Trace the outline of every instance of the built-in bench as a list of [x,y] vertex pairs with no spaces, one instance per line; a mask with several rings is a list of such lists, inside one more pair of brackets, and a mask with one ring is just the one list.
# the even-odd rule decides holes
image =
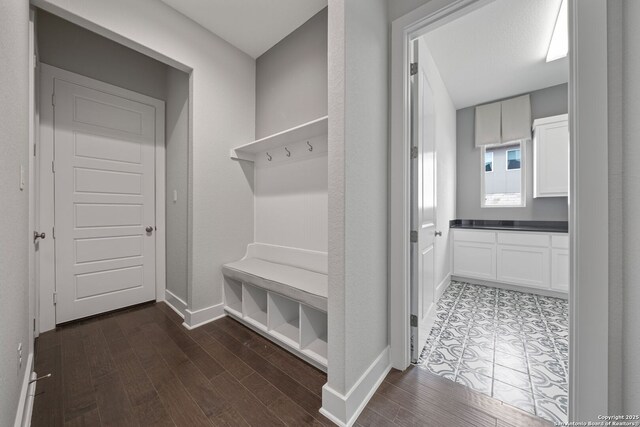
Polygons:
[[248,246],[246,256],[241,260],[223,265],[222,270],[224,276],[225,312],[286,349],[319,368],[326,371],[327,361],[327,253],[273,245],[254,243]]

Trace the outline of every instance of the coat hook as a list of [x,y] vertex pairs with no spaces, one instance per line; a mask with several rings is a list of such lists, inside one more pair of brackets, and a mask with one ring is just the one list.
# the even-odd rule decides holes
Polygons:
[[313,146],[309,143],[311,142],[307,141],[307,144],[309,147],[308,151],[312,152],[313,150]]
[[266,153],[268,160],[268,161],[272,161],[272,157],[268,152]]
[[291,153],[287,148],[286,146],[285,148],[284,148],[287,153],[287,155],[286,153],[287,157],[291,157]]

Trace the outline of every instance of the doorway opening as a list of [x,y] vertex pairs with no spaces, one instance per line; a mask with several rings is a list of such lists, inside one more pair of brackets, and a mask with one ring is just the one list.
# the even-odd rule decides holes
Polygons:
[[38,304],[36,333],[45,332],[63,323],[145,302],[170,299],[174,308],[186,310],[189,257],[187,234],[189,219],[189,74],[174,68],[42,10],[36,10],[36,23],[38,63],[36,74],[38,87],[36,157],[36,229],[41,235],[37,238]]
[[[497,0],[490,2],[478,2],[437,25],[424,27],[409,38],[408,53],[410,58],[408,95],[410,110],[410,219],[409,266],[411,322],[409,328],[411,362],[421,368],[552,422],[567,422],[569,394],[569,183],[569,77],[567,5],[563,0],[525,4]],[[552,42],[564,28],[564,53],[556,54]]]

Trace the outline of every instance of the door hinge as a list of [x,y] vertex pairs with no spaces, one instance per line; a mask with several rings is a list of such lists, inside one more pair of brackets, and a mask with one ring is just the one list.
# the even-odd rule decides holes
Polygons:
[[55,106],[55,93],[52,93],[51,102],[52,102],[52,106]]
[[33,147],[33,156],[36,157],[36,154],[37,146],[34,142]]
[[34,317],[33,322],[33,332],[37,331],[36,330],[36,320]]
[[52,227],[52,237],[53,239],[57,238],[55,236],[55,227]]
[[57,294],[55,291],[53,294],[53,302],[55,306],[57,303]]
[[52,173],[55,173],[55,162],[53,161],[52,160],[51,165]]
[[410,241],[411,243],[415,243],[418,242],[418,232],[416,231],[411,231],[410,234]]
[[416,159],[418,156],[418,147],[416,146],[412,146],[411,149],[410,158],[412,159]]
[[415,315],[410,315],[410,326],[413,327],[418,327],[418,317]]
[[416,62],[412,63],[410,63],[410,74],[411,76],[417,74],[418,70],[418,63]]

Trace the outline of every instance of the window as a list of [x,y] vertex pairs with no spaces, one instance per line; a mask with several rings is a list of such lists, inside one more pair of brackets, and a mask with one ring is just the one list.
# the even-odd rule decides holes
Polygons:
[[[526,163],[524,159],[524,141],[519,141],[506,144],[492,145],[483,146],[481,150],[481,158],[484,171],[481,177],[481,207],[521,207],[525,206],[526,195],[525,190],[525,175],[524,171]],[[495,165],[505,165],[505,167],[495,167]]]
[[507,160],[506,167],[507,170],[517,170],[521,168],[521,159],[520,150],[519,148],[517,149],[507,150],[507,154],[506,156]]
[[493,170],[493,152],[485,152],[485,172],[492,172]]

